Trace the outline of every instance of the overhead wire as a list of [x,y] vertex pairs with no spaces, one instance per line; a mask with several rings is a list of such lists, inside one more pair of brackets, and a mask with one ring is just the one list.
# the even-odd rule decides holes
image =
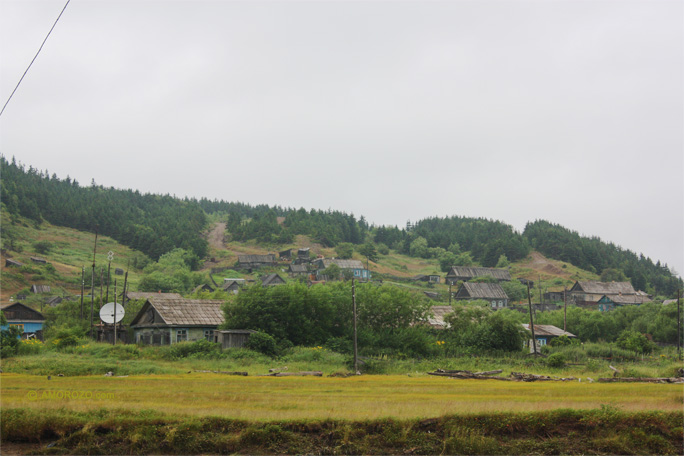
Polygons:
[[70,0],[68,0],[46,36],[36,54],[30,63],[22,76],[7,100],[4,105],[0,113],[0,117],[4,113],[5,109],[20,85],[27,73],[38,56],[50,35],[70,2]]

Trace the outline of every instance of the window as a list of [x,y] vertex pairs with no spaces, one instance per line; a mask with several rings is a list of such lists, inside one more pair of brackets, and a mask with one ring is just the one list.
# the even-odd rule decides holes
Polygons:
[[547,340],[543,338],[539,338],[541,339],[537,339],[538,345],[541,346],[545,346],[547,344]]
[[496,308],[496,301],[491,301],[491,304],[492,308]]
[[23,334],[24,330],[24,324],[9,324],[9,327],[16,327],[20,329]]
[[498,307],[500,308],[504,306],[503,301],[498,301]]
[[180,329],[182,330],[177,330],[177,334],[176,341],[177,342],[187,341],[187,330],[185,329]]
[[205,330],[204,332],[204,336],[207,341],[212,342],[214,341],[213,330]]

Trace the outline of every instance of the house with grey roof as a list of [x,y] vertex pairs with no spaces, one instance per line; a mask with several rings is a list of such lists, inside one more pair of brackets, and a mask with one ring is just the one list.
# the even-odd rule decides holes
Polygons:
[[313,264],[316,269],[316,273],[318,280],[324,280],[323,275],[324,275],[323,271],[333,264],[337,265],[342,270],[350,270],[355,279],[369,280],[371,277],[370,271],[366,269],[360,260],[346,259],[333,259],[321,258],[314,260]]
[[[542,325],[534,324],[534,334],[538,351],[541,346],[547,345],[553,339],[564,335],[570,338],[577,338],[577,336],[552,325]],[[530,331],[530,324],[520,324],[524,329]],[[528,343],[530,346],[530,351],[534,350],[532,349],[531,338]]]
[[456,284],[456,282],[461,281],[465,282],[480,277],[490,277],[500,282],[503,281],[510,281],[511,279],[510,271],[507,269],[494,268],[476,267],[452,266],[446,277],[446,284]]
[[569,297],[578,305],[596,305],[603,296],[615,297],[613,296],[633,296],[639,294],[633,287],[630,282],[609,282],[587,281],[577,281],[568,292]]
[[275,254],[267,254],[265,255],[239,255],[238,260],[237,267],[243,269],[251,270],[252,269],[268,266],[276,266],[276,258]]
[[456,293],[454,297],[455,300],[485,300],[490,302],[492,309],[498,309],[508,307],[509,298],[499,283],[482,283],[464,282]]
[[206,300],[162,297],[156,296],[148,298],[129,326],[133,329],[135,342],[150,345],[168,345],[181,342],[203,340],[214,341],[214,333],[224,321],[224,314],[221,308],[223,301],[217,300]]
[[269,274],[265,276],[261,279],[262,283],[262,286],[273,286],[285,284],[285,280],[281,278],[278,274],[274,273],[273,274]]

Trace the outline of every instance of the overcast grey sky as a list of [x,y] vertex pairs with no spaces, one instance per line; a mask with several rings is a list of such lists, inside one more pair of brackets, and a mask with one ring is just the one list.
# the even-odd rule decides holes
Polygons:
[[[684,273],[684,1],[444,1],[440,2],[284,1],[72,1],[0,120],[0,153],[64,178],[68,175],[87,186],[93,177],[98,184],[149,192],[351,212],[377,224],[403,224],[430,216],[462,215],[503,220],[521,231],[529,220],[544,219],[658,259]],[[63,7],[65,1],[0,0],[0,99],[4,103]]]

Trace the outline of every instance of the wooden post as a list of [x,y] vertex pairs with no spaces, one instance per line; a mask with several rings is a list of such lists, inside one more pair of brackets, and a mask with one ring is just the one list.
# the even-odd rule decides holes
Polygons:
[[539,290],[540,302],[540,306],[543,305],[542,290],[541,279],[541,275],[539,275]]
[[82,283],[81,290],[80,309],[80,313],[81,321],[83,321],[84,317],[84,288],[85,284],[84,280],[85,280],[84,276],[85,272],[85,266],[82,266]]
[[528,281],[527,286],[528,301],[530,316],[530,328],[532,335],[533,353],[536,357],[537,354],[536,343],[534,328],[534,324],[532,310],[532,305],[530,291],[530,286]]
[[109,295],[110,277],[111,277],[110,273],[111,265],[111,261],[109,261],[108,264],[107,282],[106,291],[106,296],[105,300],[108,304],[109,300],[108,295]]
[[354,348],[353,358],[354,370],[355,374],[359,374],[358,365],[358,356],[357,333],[357,309],[355,291],[355,281],[352,276],[352,293],[353,315],[353,350]]
[[117,303],[116,293],[117,289],[117,280],[115,277],[114,291],[115,295],[114,296],[114,334],[113,345],[115,345],[116,344],[117,332],[116,309]]
[[128,269],[125,274],[123,289],[122,300],[122,307],[125,307],[126,292],[127,284]]
[[449,281],[449,305],[452,305],[452,281]]
[[564,328],[563,328],[566,333],[567,330],[567,287],[564,287]]
[[681,289],[678,289],[677,294],[677,354],[677,358],[680,362],[682,360],[681,345],[682,347],[681,324],[681,310],[680,306],[681,294]]
[[90,325],[90,338],[93,339],[93,331],[94,297],[94,279],[96,263],[96,249],[97,243],[98,229],[96,225],[95,234],[95,240],[94,247],[92,268],[91,277],[91,302]]

